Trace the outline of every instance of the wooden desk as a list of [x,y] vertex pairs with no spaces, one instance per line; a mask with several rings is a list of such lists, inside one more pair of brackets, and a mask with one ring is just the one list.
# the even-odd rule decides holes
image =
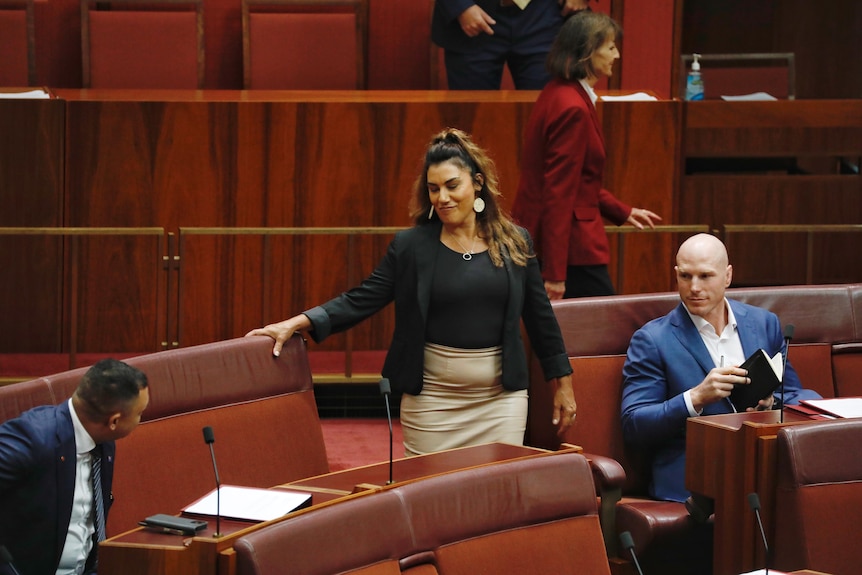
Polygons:
[[747,493],[758,492],[761,502],[761,514],[768,541],[774,542],[773,512],[775,503],[776,475],[776,434],[782,426],[816,422],[790,411],[785,411],[783,424],[779,422],[779,411],[766,411],[690,418],[687,424],[686,467],[686,485],[688,490],[715,499],[714,550],[714,575],[733,575],[754,570],[764,565],[763,548],[753,512],[748,506]]
[[[102,543],[99,550],[100,572],[111,574],[136,575],[229,575],[233,572],[232,547],[235,540],[250,532],[278,522],[285,518],[254,524],[223,519],[220,522],[221,538],[214,538],[215,521],[209,517],[208,528],[198,536],[185,538],[140,528],[121,534]],[[531,447],[496,443],[395,460],[393,470],[393,481],[399,484],[453,471],[517,459],[550,455],[558,453]],[[318,476],[279,486],[290,489],[312,492],[312,507],[294,513],[304,513],[351,498],[371,495],[386,485],[389,477],[389,461],[372,465]]]

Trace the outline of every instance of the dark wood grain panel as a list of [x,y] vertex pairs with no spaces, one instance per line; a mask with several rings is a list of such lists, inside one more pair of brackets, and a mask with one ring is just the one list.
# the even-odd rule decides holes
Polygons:
[[683,177],[680,202],[680,218],[683,223],[706,223],[715,228],[725,224],[849,224],[862,222],[862,178],[850,175],[841,176],[767,175],[733,175],[698,175]]
[[684,157],[735,157],[756,156],[765,157],[807,155],[857,155],[862,145],[862,100],[812,101],[796,100],[771,102],[699,102],[685,103]]
[[69,166],[67,173],[67,221],[74,226],[162,226],[172,230],[181,225],[226,225],[236,223],[236,104],[217,102],[131,102],[69,101],[68,106],[67,145]]
[[[650,209],[664,218],[661,224],[671,225],[677,223],[675,195],[681,107],[679,102],[664,101],[660,102],[601,102],[599,108],[603,124],[607,152],[605,186],[623,201],[635,207]],[[618,293],[658,292],[673,289],[672,276],[668,273],[678,241],[677,234],[654,235],[627,233],[623,236],[612,238],[613,255],[611,265]],[[617,243],[625,241],[622,265],[623,272],[622,284],[616,273],[621,264],[617,259]]]
[[[62,225],[64,128],[65,110],[63,102],[58,100],[4,100],[0,101],[0,207],[0,227],[37,227]],[[24,351],[50,352],[60,350],[60,332],[45,327],[61,325],[62,261],[62,241],[56,238],[10,235],[1,235],[0,240],[0,267],[4,281],[0,282],[0,350],[7,352]],[[31,297],[38,292],[39,298]]]
[[[508,202],[516,190],[522,133],[532,100],[491,99],[487,102],[426,101],[421,95],[414,101],[237,102],[236,197],[231,202],[242,216],[235,219],[236,225],[317,228],[322,227],[409,226],[408,206],[425,147],[432,135],[447,126],[457,126],[473,134],[480,144],[487,147],[498,163]],[[270,238],[269,287],[262,296],[254,285],[263,275],[263,262],[256,263],[261,249],[233,239],[216,240],[197,238],[189,240],[181,262],[180,339],[182,346],[241,335],[253,327],[283,318],[316,305],[355,285],[372,271],[382,257],[389,237],[281,236]],[[349,335],[334,337],[318,349],[342,349],[348,336],[355,349],[379,349],[387,346],[392,327],[391,310],[358,325]],[[218,263],[243,260],[242,268]],[[216,217],[197,225],[221,225]],[[237,292],[247,293],[247,297],[235,298]]]
[[160,332],[164,316],[164,284],[161,268],[162,258],[161,235],[146,237],[127,236],[71,237],[66,242],[78,245],[70,247],[70,265],[67,269],[67,284],[72,288],[66,291],[66,310],[63,325],[70,327],[64,334],[64,351],[111,353],[136,353],[159,351],[165,335]]
[[[857,176],[788,176],[699,175],[684,177],[680,202],[682,221],[700,219],[717,228],[729,224],[745,225],[782,224],[817,224],[821,225],[856,224],[862,222],[862,180]],[[809,280],[806,262],[807,239],[805,234],[769,233],[746,234],[727,236],[731,260],[734,266],[734,284],[740,286],[803,284]],[[862,281],[862,267],[847,264],[855,260],[862,241],[862,235],[819,234],[814,249],[816,267],[810,280],[814,283]]]

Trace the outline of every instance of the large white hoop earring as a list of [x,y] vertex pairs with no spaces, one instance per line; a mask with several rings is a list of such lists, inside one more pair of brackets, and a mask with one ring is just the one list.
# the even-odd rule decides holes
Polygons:
[[479,213],[483,212],[485,208],[485,201],[480,197],[475,197],[473,204],[473,208],[474,212]]

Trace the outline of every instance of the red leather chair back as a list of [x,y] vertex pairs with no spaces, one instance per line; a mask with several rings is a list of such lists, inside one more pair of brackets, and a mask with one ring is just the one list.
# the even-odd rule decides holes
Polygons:
[[[110,10],[97,10],[90,5],[93,0],[82,0],[83,87],[89,88],[136,89],[198,89],[203,87],[204,69],[202,0],[183,0],[179,2],[146,2],[147,10],[130,9]],[[124,8],[136,8],[134,0],[125,0],[116,3]]]
[[0,86],[17,87],[34,86],[36,82],[35,63],[34,28],[34,7],[33,0],[0,0]]
[[243,0],[243,32],[244,88],[249,89],[307,90],[341,89],[346,90],[364,89],[366,85],[365,63],[367,48],[367,0],[326,0],[315,2],[304,0]]
[[854,575],[860,571],[860,557],[858,549],[858,519],[862,513],[862,419],[848,419],[783,428],[778,435],[778,490],[776,495],[775,524],[775,567],[786,571],[806,569],[838,575]]

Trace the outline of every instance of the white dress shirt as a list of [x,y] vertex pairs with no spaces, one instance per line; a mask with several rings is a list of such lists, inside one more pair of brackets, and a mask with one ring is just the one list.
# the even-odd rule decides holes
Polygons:
[[76,446],[76,467],[75,484],[71,517],[67,534],[56,575],[81,575],[84,571],[87,559],[93,547],[94,519],[93,491],[91,476],[91,452],[95,447],[95,442],[84,428],[70,400],[69,407],[74,429]]
[[[685,308],[698,331],[716,367],[731,366],[738,366],[746,360],[739,336],[735,316],[725,297],[724,303],[728,318],[727,323],[721,334],[717,334],[713,326],[702,317],[693,315]],[[683,394],[690,416],[694,417],[700,414],[694,407],[691,398],[690,389]],[[732,404],[728,401],[731,407],[735,411]]]

